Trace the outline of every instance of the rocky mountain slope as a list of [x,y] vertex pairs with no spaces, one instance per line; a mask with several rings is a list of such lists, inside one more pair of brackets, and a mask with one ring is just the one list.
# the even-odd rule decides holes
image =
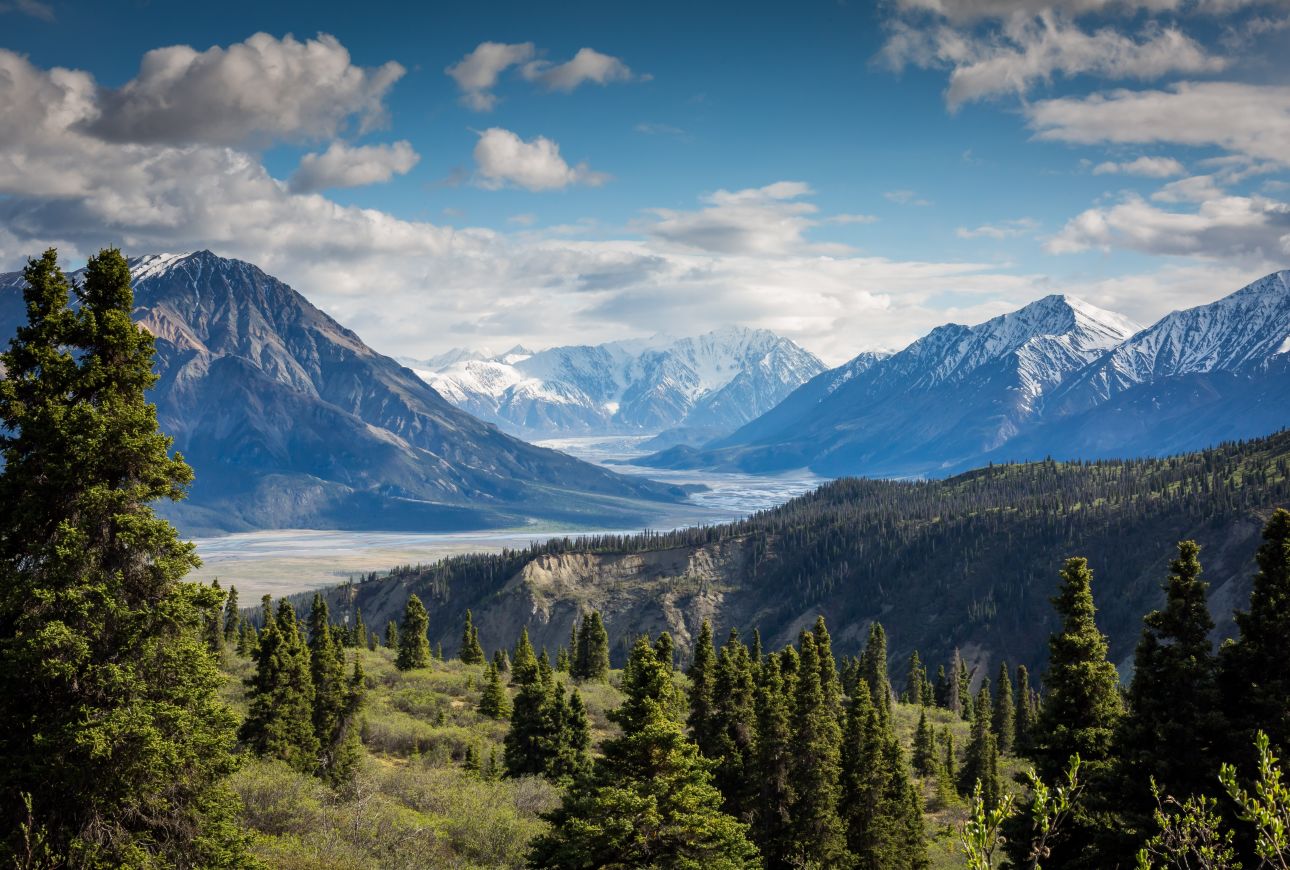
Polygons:
[[1040,667],[1056,620],[1049,602],[1064,558],[1085,555],[1094,570],[1100,628],[1110,636],[1113,660],[1130,662],[1144,613],[1157,606],[1177,540],[1199,541],[1219,638],[1232,633],[1231,611],[1247,604],[1259,533],[1271,510],[1290,504],[1290,431],[1268,438],[1165,459],[1099,463],[999,465],[936,481],[841,480],[743,522],[657,535],[553,541],[521,551],[451,558],[430,566],[407,567],[327,591],[334,614],[362,613],[368,626],[379,630],[400,614],[409,593],[417,593],[429,607],[431,639],[455,653],[466,608],[470,608],[489,653],[527,627],[536,645],[555,653],[579,614],[595,608],[605,615],[616,662],[640,632],[668,629],[685,655],[703,618],[711,618],[720,637],[733,627],[747,635],[757,627],[769,649],[789,642],[821,612],[827,617],[838,653],[858,652],[872,620],[881,620],[889,634],[892,669],[898,674],[910,650],[918,649],[933,668],[957,648],[992,674],[999,658]]
[[654,466],[736,468],[748,471],[772,471],[808,466],[820,473],[895,476],[927,474],[974,458],[1009,441],[1036,417],[1045,396],[1072,375],[1139,330],[1136,323],[1072,297],[1053,295],[973,327],[951,324],[938,328],[898,353],[877,359],[867,354],[803,387],[770,414],[697,451],[681,447],[641,461]]
[[705,440],[727,433],[767,411],[825,367],[803,348],[766,330],[729,328],[690,338],[659,337],[589,346],[558,347],[534,353],[518,347],[501,355],[459,349],[411,366],[443,396],[459,407],[512,432],[533,438],[574,435],[653,434],[677,428],[706,434]]
[[[289,527],[412,530],[457,529],[519,524],[532,517],[591,522],[635,522],[648,513],[642,502],[678,499],[680,491],[637,478],[624,477],[511,437],[449,404],[410,370],[376,352],[294,290],[253,265],[203,252],[185,255],[151,255],[130,260],[136,295],[135,319],[156,336],[159,382],[152,393],[161,426],[196,470],[191,499],[170,511],[186,533]],[[11,335],[23,315],[18,276],[0,277],[0,335]]]

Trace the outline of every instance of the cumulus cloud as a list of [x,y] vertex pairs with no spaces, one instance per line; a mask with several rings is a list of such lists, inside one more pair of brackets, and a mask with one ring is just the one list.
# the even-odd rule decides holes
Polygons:
[[243,42],[224,48],[216,46],[201,52],[183,45],[155,49],[144,55],[138,75],[119,90],[108,90],[99,96],[102,113],[91,125],[93,134],[116,142],[237,145],[252,140],[313,140],[335,136],[351,118],[357,118],[360,133],[381,124],[386,118],[383,100],[390,87],[406,73],[394,60],[371,70],[353,65],[348,50],[334,37],[326,34],[301,42],[289,35],[281,39],[259,32]]
[[642,227],[654,239],[686,248],[728,254],[780,254],[804,248],[804,233],[818,222],[812,217],[817,211],[816,205],[801,200],[813,192],[806,183],[794,181],[781,181],[767,186],[733,191],[719,190],[702,198],[707,207],[692,211],[657,208],[648,213],[655,219]]
[[842,213],[826,217],[824,222],[840,224],[869,224],[877,222],[879,219],[876,215],[851,213]]
[[591,170],[584,162],[572,167],[562,158],[558,144],[540,135],[527,142],[511,131],[495,127],[481,132],[474,150],[480,185],[489,188],[497,188],[511,184],[533,191],[559,189],[577,184],[599,186],[608,180],[608,175]]
[[587,47],[581,48],[571,60],[558,64],[535,58],[537,51],[532,42],[510,44],[484,41],[459,61],[445,70],[462,92],[461,103],[476,111],[490,111],[496,106],[497,98],[493,91],[504,72],[513,67],[519,67],[521,76],[549,91],[569,92],[588,82],[604,85],[612,82],[650,79],[649,75],[637,76],[622,60]]
[[395,175],[406,174],[419,162],[420,158],[406,139],[387,145],[350,146],[340,141],[333,142],[324,153],[306,153],[288,183],[292,192],[314,192],[326,189],[355,187],[387,182]]
[[568,92],[587,82],[603,85],[617,81],[629,81],[637,78],[628,66],[619,59],[587,47],[582,47],[571,60],[561,64],[554,64],[540,60],[528,62],[523,68],[523,74],[526,79],[537,82],[549,90]]
[[1136,90],[1120,89],[1083,97],[1068,97],[1037,101],[1026,108],[1027,119],[1039,139],[1085,144],[1113,143],[1124,144],[1165,143],[1201,147],[1218,147],[1249,158],[1290,166],[1290,151],[1285,147],[1290,138],[1290,87],[1226,82],[1181,82],[1164,89]]
[[490,111],[496,104],[497,99],[492,90],[505,70],[529,60],[534,56],[535,48],[531,42],[513,44],[483,42],[454,65],[447,67],[444,71],[455,81],[462,92],[461,99],[464,105],[476,111]]
[[[1202,201],[1191,211],[1166,211],[1133,193],[1114,206],[1088,209],[1070,220],[1058,234],[1048,241],[1047,248],[1051,253],[1070,253],[1096,248],[1104,249],[1123,248],[1150,254],[1169,255],[1265,262],[1290,255],[1290,204],[1264,197],[1223,195]],[[1176,195],[1163,200],[1176,203],[1186,197]]]
[[1004,221],[996,224],[986,224],[974,228],[960,227],[955,230],[957,236],[964,239],[987,238],[999,240],[1027,235],[1035,231],[1039,227],[1039,222],[1032,218],[1025,217],[1017,219]]
[[1176,159],[1167,157],[1155,157],[1143,156],[1131,161],[1123,162],[1108,161],[1097,164],[1093,169],[1093,175],[1114,174],[1124,174],[1158,178],[1162,178],[1184,174],[1186,170],[1182,163]]
[[1148,23],[1135,38],[1109,26],[1089,32],[1074,21],[1049,9],[1032,14],[1021,11],[1006,17],[998,27],[983,34],[942,23],[929,26],[903,21],[894,22],[880,56],[896,71],[910,65],[951,70],[945,99],[952,110],[970,101],[1006,94],[1024,95],[1037,84],[1051,81],[1056,76],[1094,75],[1113,79],[1136,78],[1148,80],[1170,73],[1216,72],[1227,64],[1223,58],[1210,55],[1199,43],[1173,26]]

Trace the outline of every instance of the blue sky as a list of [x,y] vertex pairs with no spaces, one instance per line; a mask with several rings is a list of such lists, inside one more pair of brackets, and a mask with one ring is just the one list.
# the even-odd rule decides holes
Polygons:
[[776,329],[836,363],[864,349],[898,347],[942,321],[976,322],[1051,292],[1069,292],[1147,322],[1174,308],[1211,300],[1290,260],[1290,60],[1290,3],[1234,0],[1070,0],[894,0],[884,3],[435,3],[416,11],[395,3],[221,4],[0,0],[0,268],[11,269],[45,245],[57,244],[73,262],[105,243],[136,253],[203,248],[252,260],[290,283],[384,351],[420,357],[454,346],[550,345],[664,332],[683,335],[732,323]]

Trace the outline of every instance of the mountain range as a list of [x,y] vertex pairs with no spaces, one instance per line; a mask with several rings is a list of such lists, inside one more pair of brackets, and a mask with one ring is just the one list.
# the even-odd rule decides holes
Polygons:
[[[135,292],[134,318],[156,337],[158,383],[148,397],[157,405],[160,426],[196,471],[190,498],[176,506],[161,506],[186,534],[287,527],[426,531],[520,525],[535,517],[570,522],[635,524],[652,512],[646,502],[679,501],[685,492],[633,476],[624,476],[509,436],[451,405],[409,369],[375,351],[293,289],[249,263],[200,252],[185,255],[159,254],[130,259]],[[0,275],[0,335],[11,336],[24,315],[21,274]]]
[[557,347],[535,352],[519,346],[501,354],[458,349],[424,361],[405,361],[442,396],[459,407],[510,432],[529,438],[581,435],[664,435],[661,443],[704,441],[729,433],[767,411],[825,368],[818,358],[791,341],[766,330],[728,328],[681,340],[666,336],[590,345]]
[[1162,455],[1265,434],[1290,425],[1290,270],[1272,274],[1214,303],[1172,313],[1148,328],[1071,296],[1053,295],[974,327],[948,323],[897,353],[879,358],[867,353],[804,384],[775,408],[731,434],[697,447],[679,445],[636,461],[651,467],[730,469],[765,473],[804,466],[824,475],[936,476],[996,461],[1017,461],[1047,457],[1087,459]]

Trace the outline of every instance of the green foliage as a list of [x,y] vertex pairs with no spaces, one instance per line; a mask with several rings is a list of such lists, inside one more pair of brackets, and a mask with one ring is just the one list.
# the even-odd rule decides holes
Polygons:
[[756,688],[754,670],[749,650],[740,640],[737,633],[733,632],[720,652],[712,689],[712,708],[710,720],[711,742],[704,754],[715,761],[714,782],[724,797],[724,810],[742,822],[751,819],[758,789],[758,773],[755,754],[757,737],[755,703]]
[[553,828],[533,841],[529,866],[536,868],[578,868],[595,867],[758,868],[756,848],[746,838],[746,827],[720,810],[721,795],[712,784],[707,766],[672,714],[675,707],[673,673],[644,638],[634,646],[624,677],[625,702],[612,714],[623,734],[605,743],[603,756],[586,782],[566,793],[561,807],[548,816]]
[[975,700],[971,734],[971,738],[966,748],[963,764],[959,772],[959,788],[962,793],[969,793],[984,803],[987,809],[993,809],[999,805],[1003,795],[1003,786],[1000,773],[998,744],[992,725],[992,702],[988,680],[981,687]]
[[529,639],[527,627],[521,629],[520,636],[515,646],[512,658],[511,671],[516,674],[524,674],[537,668],[537,657]]
[[778,868],[786,865],[790,853],[789,827],[792,820],[793,791],[791,781],[791,731],[790,708],[780,670],[780,657],[771,655],[761,670],[761,678],[757,688],[755,706],[757,734],[756,757],[758,793],[752,820],[752,838],[761,851],[767,867]]
[[289,601],[282,600],[275,615],[268,595],[263,600],[264,627],[254,659],[256,663],[256,673],[246,681],[249,709],[240,729],[239,738],[251,751],[261,756],[281,759],[302,772],[312,772],[317,764],[319,746],[313,722],[314,690],[309,652]]
[[479,713],[493,719],[508,719],[511,711],[511,702],[497,667],[495,663],[490,663],[486,671],[484,688],[478,706]]
[[198,562],[193,548],[149,508],[156,499],[181,499],[193,475],[181,456],[172,455],[144,393],[155,383],[153,337],[131,321],[133,295],[126,261],[114,248],[91,256],[72,308],[69,287],[52,248],[24,270],[27,319],[0,358],[0,451],[0,698],[0,861],[29,846],[57,861],[86,866],[242,865],[242,842],[234,823],[234,800],[223,782],[236,765],[231,754],[235,719],[218,697],[222,680],[201,632],[223,600],[210,589],[180,581]]
[[[430,649],[427,635],[428,621],[428,614],[419,597],[414,594],[409,596],[405,606],[402,621],[397,631],[398,645],[398,654],[395,665],[401,670],[408,670],[428,667],[430,663]],[[483,661],[481,650],[479,661]]]
[[1225,828],[1217,809],[1217,801],[1203,795],[1192,795],[1182,802],[1172,796],[1162,797],[1154,778],[1150,783],[1150,792],[1156,804],[1152,817],[1157,831],[1137,853],[1137,870],[1152,870],[1157,867],[1198,868],[1205,870],[1235,870],[1240,867],[1234,845],[1234,832]]
[[1290,789],[1284,781],[1278,758],[1273,752],[1268,734],[1259,730],[1255,736],[1258,777],[1250,791],[1239,784],[1235,767],[1230,764],[1223,764],[1220,771],[1220,780],[1228,795],[1238,806],[1241,819],[1253,825],[1256,833],[1255,851],[1265,865],[1283,870],[1290,866]]
[[[1051,789],[1032,769],[1023,776],[1032,794],[1027,814],[1019,814],[1014,796],[1009,794],[1002,797],[996,807],[989,809],[979,786],[973,791],[971,815],[960,829],[960,845],[970,870],[992,870],[995,866],[995,853],[1005,846],[1015,855],[1012,866],[1035,870],[1042,870],[1042,865],[1051,855],[1051,842],[1070,821],[1083,786],[1079,778],[1081,760],[1077,754],[1069,760],[1061,785]],[[1010,830],[1018,833],[1017,842],[1009,842],[1006,835]]]
[[392,620],[387,622],[384,639],[384,644],[387,649],[397,649],[399,646],[398,624]]
[[1028,669],[1023,665],[1017,667],[1017,683],[1015,729],[1014,741],[1016,750],[1021,754],[1028,754],[1038,715],[1038,710],[1034,693],[1030,685]]
[[716,670],[716,654],[713,642],[713,632],[710,622],[705,618],[701,624],[700,631],[693,650],[691,664],[686,673],[689,679],[687,724],[691,736],[705,756],[714,757],[716,750],[712,722],[714,698],[713,693]]
[[485,654],[478,637],[478,631],[474,625],[472,612],[468,609],[466,613],[459,653],[460,660],[466,664],[482,664],[485,660]]
[[805,631],[799,640],[801,660],[793,703],[792,732],[789,748],[789,784],[794,798],[790,814],[790,858],[799,865],[834,866],[846,855],[845,829],[839,814],[841,763],[840,755],[841,735],[836,713],[829,708],[821,683],[819,658],[814,635]]
[[998,744],[999,753],[1012,754],[1015,742],[1015,703],[1011,676],[1006,662],[1000,661],[998,675],[998,701],[993,707],[993,718],[992,725]]
[[576,640],[570,671],[571,676],[583,680],[602,681],[607,679],[610,667],[609,644],[608,636],[599,612],[593,611],[582,619],[577,631]]
[[868,685],[871,697],[875,706],[886,709],[889,715],[893,694],[888,675],[887,652],[887,641],[885,631],[880,623],[874,621],[870,626],[867,642],[861,659],[862,673]]
[[224,605],[223,639],[226,643],[233,642],[238,635],[242,624],[239,611],[238,593],[235,586],[230,586]]

